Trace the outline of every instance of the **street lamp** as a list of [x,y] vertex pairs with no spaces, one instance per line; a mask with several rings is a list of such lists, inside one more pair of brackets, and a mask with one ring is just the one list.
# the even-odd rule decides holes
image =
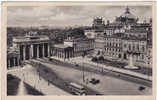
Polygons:
[[85,82],[85,78],[84,71],[84,57],[88,54],[86,53],[88,52],[84,51],[82,56],[83,58],[83,65],[82,63],[83,71],[83,82]]

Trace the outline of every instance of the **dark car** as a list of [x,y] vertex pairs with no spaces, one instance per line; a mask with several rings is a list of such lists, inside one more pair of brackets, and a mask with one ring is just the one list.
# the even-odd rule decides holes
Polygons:
[[95,94],[98,95],[105,95],[103,94]]
[[145,88],[146,87],[140,86],[138,89],[138,90],[143,91]]
[[92,78],[89,82],[95,85],[96,84],[100,83],[100,80],[96,80],[95,78]]
[[79,65],[77,64],[74,66],[79,67]]
[[49,61],[53,61],[53,59],[51,58],[49,58]]

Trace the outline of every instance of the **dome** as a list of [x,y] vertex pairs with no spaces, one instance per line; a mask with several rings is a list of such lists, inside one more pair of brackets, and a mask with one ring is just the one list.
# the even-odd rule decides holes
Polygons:
[[121,15],[121,17],[125,17],[131,19],[136,19],[136,17],[132,14],[130,12],[129,8],[127,6],[125,13]]

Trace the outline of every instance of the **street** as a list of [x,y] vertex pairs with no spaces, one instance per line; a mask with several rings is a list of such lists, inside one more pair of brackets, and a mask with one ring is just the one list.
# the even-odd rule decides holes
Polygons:
[[[94,69],[89,68],[88,72],[86,71],[85,72],[85,76],[86,80],[87,78],[89,79],[93,77],[99,78],[100,80],[100,84],[95,85],[88,83],[90,84],[85,84],[82,80],[82,71],[79,67],[73,68],[71,68],[71,66],[67,64],[66,66],[65,62],[63,65],[58,65],[62,63],[60,63],[52,64],[53,63],[45,60],[40,59],[36,60],[32,60],[39,63],[40,63],[45,66],[46,66],[52,70],[60,77],[64,80],[66,80],[76,82],[84,85],[94,90],[99,92],[100,94],[109,95],[113,94],[116,95],[139,95],[146,94],[147,95],[151,94],[152,91],[151,90],[152,88],[148,86],[145,86],[146,87],[145,90],[141,91],[138,90],[139,86],[144,86],[140,84],[139,83],[135,83],[128,81],[126,81],[127,77],[125,78],[120,79],[116,77],[114,77],[108,76],[111,74],[100,74],[99,75],[100,71],[91,71]],[[111,72],[105,71],[102,73],[109,73]],[[87,70],[86,67],[84,70]],[[63,66],[64,64],[64,68]]]

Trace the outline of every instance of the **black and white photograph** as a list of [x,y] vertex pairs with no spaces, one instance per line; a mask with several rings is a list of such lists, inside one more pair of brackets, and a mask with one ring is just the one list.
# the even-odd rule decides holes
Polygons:
[[86,5],[81,4],[77,5],[57,5],[45,6],[35,5],[29,6],[25,5],[7,6],[6,19],[7,20],[6,27],[6,62],[6,95],[9,96],[109,96],[113,95],[118,96],[152,96],[153,92],[153,83],[152,85],[153,77],[153,29],[153,9],[152,5],[127,5],[98,5],[94,4]]

